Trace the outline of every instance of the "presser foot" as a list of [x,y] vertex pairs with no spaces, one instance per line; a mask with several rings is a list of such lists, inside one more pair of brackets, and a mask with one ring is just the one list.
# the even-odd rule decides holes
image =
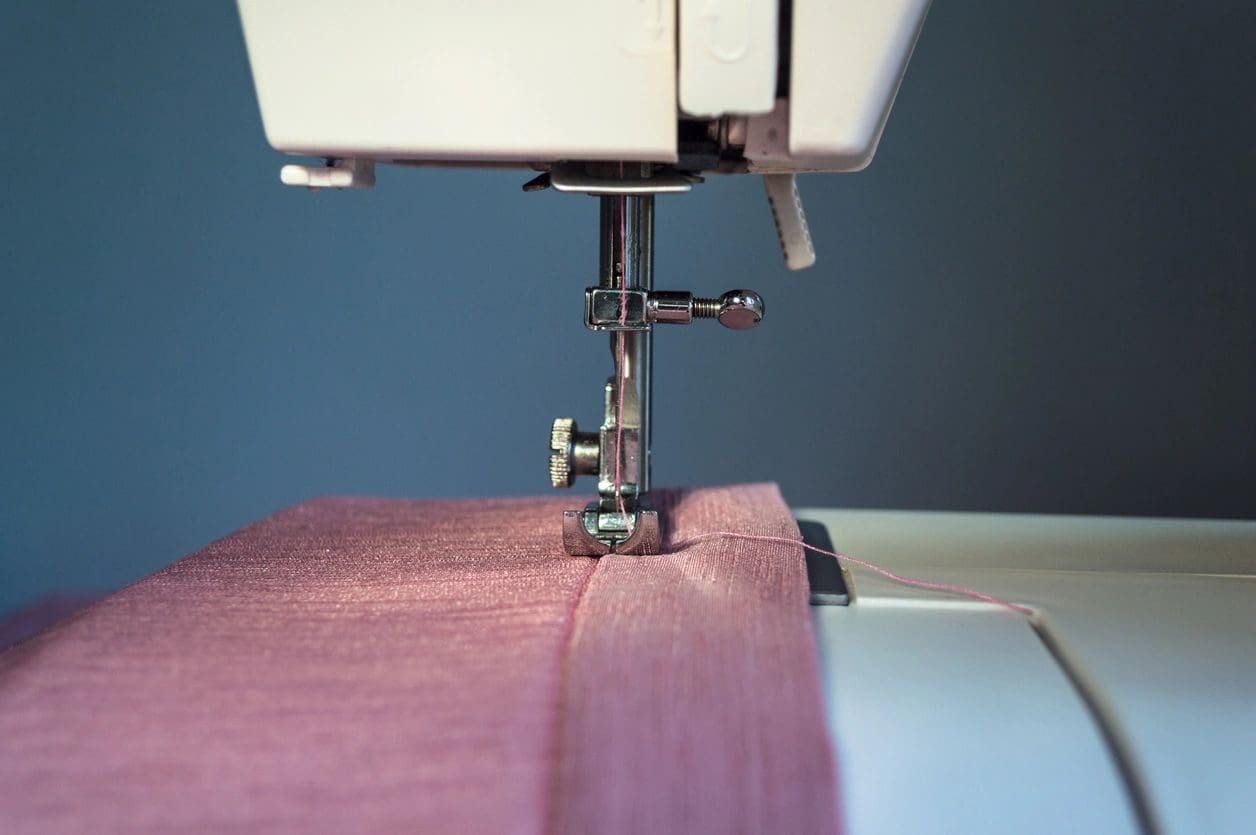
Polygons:
[[563,525],[563,542],[565,551],[570,555],[598,557],[611,553],[629,555],[652,555],[660,552],[662,539],[661,524],[657,510],[639,509],[625,513],[603,511],[598,502],[593,502],[583,510],[564,510]]

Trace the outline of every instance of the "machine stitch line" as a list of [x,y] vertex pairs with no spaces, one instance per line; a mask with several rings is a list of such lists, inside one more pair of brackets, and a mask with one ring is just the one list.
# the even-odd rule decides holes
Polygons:
[[542,832],[554,832],[560,801],[560,789],[562,782],[562,709],[566,691],[568,659],[574,639],[578,610],[592,581],[600,561],[592,558],[591,564],[580,584],[568,612],[559,644],[551,729],[551,762],[548,783],[548,801],[545,813],[547,820]]

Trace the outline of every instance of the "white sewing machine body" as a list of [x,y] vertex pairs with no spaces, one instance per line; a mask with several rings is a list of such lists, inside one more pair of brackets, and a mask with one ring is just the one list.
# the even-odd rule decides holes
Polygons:
[[[487,0],[397,3],[384,0],[240,0],[239,6],[267,137],[276,150],[309,156],[394,161],[532,165],[572,160],[642,161],[675,165],[684,155],[680,121],[743,118],[749,171],[813,170],[850,172],[871,161],[930,0],[792,0],[792,27],[780,26],[778,0],[537,0],[509,3]],[[787,55],[779,43],[782,34],[790,40]]]
[[1256,817],[1256,522],[867,511],[798,510],[798,519],[821,521],[839,550],[909,576],[964,586],[1032,607],[1035,618],[949,595],[910,589],[855,567],[851,603],[812,607],[846,820],[851,834],[904,832],[989,833],[1247,833]]

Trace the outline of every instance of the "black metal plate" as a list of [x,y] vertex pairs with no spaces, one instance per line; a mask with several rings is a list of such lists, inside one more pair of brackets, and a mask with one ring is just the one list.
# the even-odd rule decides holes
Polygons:
[[[848,605],[852,597],[839,562],[834,558],[808,550],[804,550],[810,593],[810,605]],[[818,521],[799,519],[797,523],[804,542],[812,546],[830,551],[835,551],[826,526]]]

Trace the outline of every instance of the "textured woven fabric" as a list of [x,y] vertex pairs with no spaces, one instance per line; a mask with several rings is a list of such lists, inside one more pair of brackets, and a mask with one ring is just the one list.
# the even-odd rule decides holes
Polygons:
[[[557,821],[565,832],[746,832],[817,833],[835,830],[834,777],[810,623],[805,563],[801,547],[713,539],[658,558],[603,557],[579,606],[567,665],[562,716],[562,796]],[[663,495],[662,506],[671,523],[665,540],[671,543],[714,530],[799,538],[799,530],[774,485],[758,485]]]
[[[793,547],[710,542],[658,557],[591,560],[563,555],[557,528],[564,499],[449,502],[334,499],[307,503],[255,524],[90,607],[65,623],[0,655],[0,830],[10,832],[223,830],[488,832],[601,831],[823,831],[836,826],[834,788],[807,612],[804,561]],[[775,487],[757,486],[667,494],[673,540],[709,528],[797,534]]]
[[102,597],[102,594],[74,593],[57,593],[46,596],[0,620],[0,651],[32,636],[69,617]]

